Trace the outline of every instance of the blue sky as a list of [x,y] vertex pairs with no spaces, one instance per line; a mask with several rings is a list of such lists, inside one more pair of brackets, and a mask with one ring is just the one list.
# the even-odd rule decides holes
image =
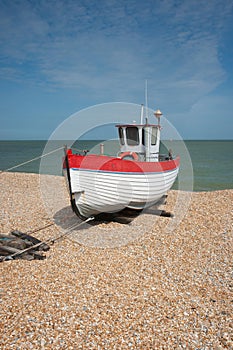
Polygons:
[[[0,139],[47,139],[56,128],[69,116],[85,108],[98,104],[116,102],[145,103],[144,91],[146,78],[148,82],[148,106],[153,109],[159,107],[184,139],[232,139],[233,129],[233,0],[198,0],[160,0],[104,0],[94,1],[88,0],[66,1],[0,0],[0,114],[1,120]],[[101,115],[97,117],[101,125]]]

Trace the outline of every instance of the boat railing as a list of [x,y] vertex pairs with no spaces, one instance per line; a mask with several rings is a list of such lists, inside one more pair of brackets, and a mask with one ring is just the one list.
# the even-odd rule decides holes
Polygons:
[[88,151],[89,153],[90,151],[86,149],[85,150],[81,149],[83,150],[72,147],[72,151],[73,151],[78,155],[85,155],[83,156],[87,155]]
[[165,154],[160,154],[159,157],[159,161],[164,161],[171,160],[174,158],[172,156]]

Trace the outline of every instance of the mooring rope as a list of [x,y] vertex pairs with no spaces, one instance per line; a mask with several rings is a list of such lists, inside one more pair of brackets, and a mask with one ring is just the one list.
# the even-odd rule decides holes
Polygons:
[[53,243],[66,236],[69,234],[75,229],[81,226],[86,223],[95,219],[95,217],[90,217],[88,218],[84,221],[83,221],[78,224],[76,223],[74,224],[62,234],[52,239],[50,239],[50,242]]
[[31,162],[42,158],[58,151],[59,150],[64,149],[64,146],[60,147],[56,149],[45,154],[43,154],[40,156],[36,157],[32,159],[19,164],[4,170],[2,170],[1,169],[0,174],[3,173],[4,173],[19,167],[23,165],[27,164]]
[[32,230],[26,231],[26,234],[31,234],[44,230],[44,229],[49,227],[55,225],[55,223],[52,223],[48,224],[42,227],[31,231]]
[[[78,224],[78,223],[73,224],[71,227],[62,234],[56,237],[47,239],[36,244],[32,246],[26,248],[17,252],[7,256],[2,260],[0,261],[4,261],[8,259],[13,259],[14,257],[22,254],[40,246],[44,244],[51,243],[53,244],[60,239],[66,236],[72,232],[74,228],[77,228],[86,223],[90,221],[94,220],[94,217],[89,217],[84,221]],[[0,173],[1,174],[9,171],[31,162],[42,158],[58,151],[65,148],[63,146],[54,150],[42,155],[14,166],[4,170],[1,170]],[[28,231],[29,234],[34,233],[42,230],[51,226],[55,225],[55,223],[50,223],[41,228],[32,231]]]

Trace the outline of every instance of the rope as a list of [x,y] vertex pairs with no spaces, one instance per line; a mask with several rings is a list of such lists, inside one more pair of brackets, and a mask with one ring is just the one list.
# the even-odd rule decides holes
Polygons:
[[51,243],[53,243],[66,236],[71,233],[72,230],[81,226],[86,223],[95,219],[94,217],[90,217],[88,218],[84,221],[78,224],[73,224],[69,229],[65,231],[66,232],[57,237],[53,239],[50,239]]
[[26,231],[26,234],[32,234],[40,231],[51,226],[55,225],[55,223],[50,223],[52,224],[47,224],[47,225],[41,228],[33,230],[34,231]]
[[7,169],[3,170],[0,171],[0,174],[6,172],[7,172],[14,169],[26,164],[27,164],[33,161],[37,160],[53,153],[54,153],[59,150],[64,149],[63,145],[62,147],[60,147],[56,149],[45,154],[43,154],[40,156],[36,157],[32,159],[19,164]]
[[44,241],[42,241],[30,247],[24,249],[11,255],[6,256],[3,260],[3,261],[5,260],[14,258],[14,257],[22,254],[40,246],[44,244],[51,243],[53,244],[58,240],[66,236],[71,233],[74,228],[77,228],[86,223],[90,221],[94,220],[94,217],[89,217],[91,218],[88,218],[84,221],[78,224],[75,224],[70,227],[69,230],[65,231],[66,232],[54,238],[50,238]]
[[[77,228],[86,223],[92,220],[94,220],[94,217],[89,217],[91,218],[88,218],[84,221],[78,224],[74,224],[67,230],[62,234],[61,235],[54,238],[50,238],[46,240],[40,242],[23,250],[22,250],[11,255],[6,256],[2,261],[4,261],[8,259],[12,259],[14,257],[22,254],[40,246],[47,243],[53,243],[66,236],[71,233],[74,228]],[[44,157],[64,148],[64,146],[63,146],[54,150],[42,155],[17,165],[7,169],[3,170],[0,171],[0,174],[11,170],[26,164]],[[31,231],[27,232],[30,233],[34,233],[42,230],[46,228],[54,225],[56,223],[51,223],[41,228]]]

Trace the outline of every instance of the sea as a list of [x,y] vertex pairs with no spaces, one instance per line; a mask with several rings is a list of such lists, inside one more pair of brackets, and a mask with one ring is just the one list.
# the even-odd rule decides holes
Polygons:
[[[162,140],[160,153],[167,154],[171,148],[174,156],[178,154],[181,156],[181,168],[177,179],[172,188],[196,191],[211,191],[227,189],[233,189],[233,140],[189,140],[185,141],[175,140]],[[61,140],[57,141],[31,140],[0,141],[0,170],[14,172],[39,173],[57,175],[62,175],[62,157],[64,154],[64,145],[71,145],[70,141]],[[114,156],[118,155],[119,149],[119,144],[117,140],[77,140],[72,146],[77,153],[82,153],[83,150],[89,150],[88,154],[92,153],[96,154],[100,154],[100,145],[104,144],[104,154]]]

